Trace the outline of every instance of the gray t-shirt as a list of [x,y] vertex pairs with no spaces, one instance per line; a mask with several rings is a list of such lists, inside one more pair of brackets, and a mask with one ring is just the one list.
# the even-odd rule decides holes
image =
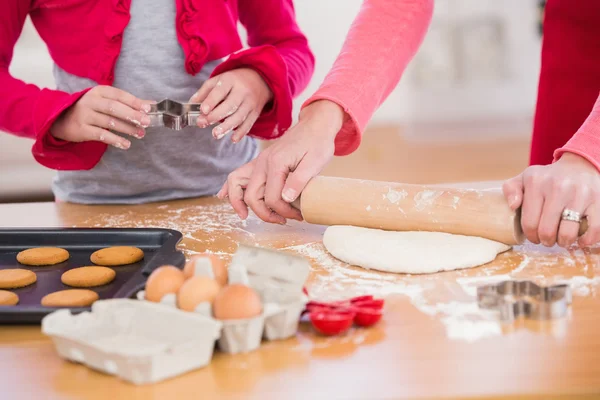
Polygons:
[[[59,171],[53,183],[53,191],[58,200],[79,203],[140,203],[209,195],[214,195],[220,188],[231,171],[253,159],[258,153],[256,141],[247,137],[235,145],[228,136],[220,140],[213,139],[210,128],[187,127],[179,132],[165,128],[147,128],[145,137],[140,140],[127,136],[132,142],[130,150],[122,150],[109,146],[99,163],[90,171]],[[116,64],[114,86],[131,93],[141,99],[160,101],[165,98],[186,102],[210,75],[220,60],[207,63],[201,72],[194,76],[187,74],[184,67],[184,54],[177,40],[175,26],[176,8],[174,0],[131,0],[131,19],[124,32],[121,52]],[[54,74],[58,89],[72,93],[97,85],[94,81],[69,74],[55,65]]]

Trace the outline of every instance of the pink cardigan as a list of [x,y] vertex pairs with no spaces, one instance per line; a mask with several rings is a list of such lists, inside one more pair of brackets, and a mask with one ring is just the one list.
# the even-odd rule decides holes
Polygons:
[[[336,139],[336,155],[348,155],[359,147],[364,129],[374,112],[388,96],[398,83],[407,65],[418,49],[428,28],[433,12],[433,0],[365,0],[359,14],[353,24],[342,49],[333,67],[316,93],[305,102],[303,107],[317,100],[325,99],[335,102],[343,108],[348,116]],[[585,122],[566,145],[555,152],[555,159],[567,151],[581,155],[590,161],[600,170],[600,98]]]
[[[81,97],[86,91],[70,94],[61,91],[39,88],[16,79],[9,74],[14,45],[19,37],[25,20],[28,15],[48,47],[51,57],[61,68],[74,75],[89,78],[102,85],[112,85],[114,68],[120,52],[123,33],[129,21],[130,0],[3,0],[0,4],[0,129],[21,136],[35,139],[32,151],[37,161],[50,168],[61,170],[91,169],[97,164],[106,149],[106,144],[99,142],[72,143],[58,140],[49,134],[49,129],[58,116]],[[314,59],[304,36],[297,25],[292,0],[175,0],[177,9],[176,24],[178,39],[185,55],[185,69],[191,75],[197,74],[206,62],[233,54],[213,72],[217,74],[239,67],[252,67],[264,78],[274,94],[272,106],[263,113],[250,132],[253,136],[268,139],[279,137],[292,123],[292,98],[304,89],[313,73]],[[238,20],[247,28],[250,49],[238,51],[243,47],[237,29]]]

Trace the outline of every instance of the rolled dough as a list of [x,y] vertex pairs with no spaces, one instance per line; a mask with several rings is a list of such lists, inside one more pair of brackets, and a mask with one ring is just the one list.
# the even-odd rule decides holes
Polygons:
[[404,232],[388,231],[350,226],[330,226],[325,231],[323,242],[328,252],[336,258],[349,264],[371,269],[388,272],[417,274],[438,272],[479,266],[494,260],[499,253],[509,250],[510,246],[490,240],[482,238],[435,232]]

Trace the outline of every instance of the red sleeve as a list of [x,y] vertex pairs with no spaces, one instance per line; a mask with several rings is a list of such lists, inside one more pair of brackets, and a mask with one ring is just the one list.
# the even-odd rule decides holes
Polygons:
[[233,54],[213,71],[213,76],[233,69],[245,67],[253,69],[259,73],[273,92],[273,99],[270,105],[264,109],[261,115],[254,125],[249,134],[262,139],[273,139],[281,136],[292,124],[292,99],[306,87],[314,71],[314,57],[308,45],[307,39],[300,30],[295,19],[295,13],[292,0],[247,0],[238,2],[240,19],[248,32],[248,43],[251,48]]
[[12,60],[14,47],[21,33],[26,18],[30,10],[31,0],[7,0],[2,3],[0,15],[0,129],[18,136],[30,138],[35,140],[32,150],[34,157],[40,164],[53,169],[88,169],[95,166],[94,157],[100,158],[105,148],[102,143],[72,143],[60,141],[51,136],[49,132],[53,123],[64,110],[76,102],[85,92],[70,94],[58,90],[41,89],[34,85],[25,83],[11,76],[9,72],[9,67]]
[[600,171],[600,96],[595,103],[591,112],[583,124],[568,142],[561,148],[555,151],[553,160],[557,160],[566,152],[574,153],[585,158],[591,163]]
[[365,0],[358,15],[352,25],[342,49],[331,70],[316,93],[304,103],[303,107],[315,101],[325,99],[336,103],[344,109],[347,115],[343,125],[335,140],[335,155],[348,155],[359,147],[364,129],[373,114],[397,85],[406,67],[418,49],[427,31],[433,12],[433,0]]

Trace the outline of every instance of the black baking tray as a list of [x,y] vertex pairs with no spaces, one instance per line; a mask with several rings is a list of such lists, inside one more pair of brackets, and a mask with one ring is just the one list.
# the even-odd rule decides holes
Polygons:
[[[101,299],[120,298],[130,298],[143,288],[150,273],[159,266],[167,264],[182,268],[185,262],[185,258],[182,252],[177,250],[177,244],[182,240],[182,234],[176,230],[147,228],[88,228],[54,229],[38,228],[40,229],[0,229],[0,269],[21,268],[31,270],[37,274],[37,282],[27,287],[10,290],[19,295],[19,304],[15,306],[0,306],[0,324],[33,324],[40,323],[43,317],[57,309],[44,307],[40,303],[43,296],[54,291],[72,288],[61,283],[61,273],[76,267],[94,265],[90,260],[91,254],[101,248],[113,246],[133,246],[142,249],[145,254],[144,259],[137,263],[125,266],[112,267],[116,272],[116,278],[109,284],[89,289],[96,291]],[[60,247],[69,251],[70,259],[63,263],[52,266],[32,267],[19,264],[16,259],[18,252],[31,247]],[[90,310],[88,306],[71,308],[73,313]]]

